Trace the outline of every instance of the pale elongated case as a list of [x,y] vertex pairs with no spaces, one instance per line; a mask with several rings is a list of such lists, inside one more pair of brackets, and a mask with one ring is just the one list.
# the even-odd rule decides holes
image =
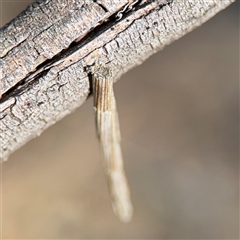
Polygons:
[[99,139],[104,168],[107,179],[111,197],[112,206],[115,213],[122,221],[127,222],[131,220],[133,210],[130,198],[130,194],[128,185],[124,170],[122,154],[120,142],[121,140],[118,116],[113,88],[113,82],[111,70],[98,64],[94,66],[94,71],[92,74],[94,102],[94,109],[96,120],[97,134]]

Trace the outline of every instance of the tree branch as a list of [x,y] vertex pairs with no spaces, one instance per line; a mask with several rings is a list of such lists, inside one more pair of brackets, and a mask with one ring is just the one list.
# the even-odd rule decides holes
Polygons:
[[1,155],[1,159],[6,159],[8,155],[34,137],[39,135],[47,128],[84,103],[90,93],[90,85],[86,66],[93,64],[95,60],[99,60],[112,69],[115,81],[132,68],[140,64],[153,54],[205,22],[234,1],[234,0],[143,0],[136,1],[130,0],[77,0],[73,1],[65,0],[39,0],[1,30],[0,35],[1,39],[0,54],[1,73],[0,86]]

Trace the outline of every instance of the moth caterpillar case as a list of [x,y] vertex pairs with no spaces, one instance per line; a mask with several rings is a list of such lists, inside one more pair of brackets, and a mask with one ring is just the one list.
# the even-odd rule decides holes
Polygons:
[[111,201],[114,212],[122,221],[126,222],[130,221],[133,211],[128,184],[124,171],[123,160],[120,142],[121,140],[118,116],[113,88],[113,82],[112,73],[110,69],[98,63],[95,63],[91,70],[94,101],[94,108],[98,138],[99,140],[102,158],[105,172],[111,197]]

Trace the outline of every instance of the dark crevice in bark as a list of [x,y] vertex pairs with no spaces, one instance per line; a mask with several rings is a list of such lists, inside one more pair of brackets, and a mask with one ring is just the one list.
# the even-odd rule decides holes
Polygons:
[[99,0],[93,0],[93,2],[94,2],[100,6],[106,13],[109,12],[107,8],[102,4],[97,1]]
[[[64,49],[53,57],[52,59],[48,59],[41,63],[34,71],[30,73],[24,78],[2,95],[2,97],[0,100],[0,104],[9,98],[17,95],[27,89],[36,81],[40,78],[46,75],[51,67],[55,63],[59,61],[63,61],[67,57],[100,35],[110,28],[113,28],[117,21],[122,21],[128,17],[134,12],[144,8],[153,2],[151,1],[146,2],[141,5],[141,1],[134,4],[134,9],[130,9],[122,13],[121,19],[119,19],[118,12],[113,14],[109,18],[102,21],[99,25],[94,28],[90,29],[88,33],[82,38],[78,42],[78,39],[74,41],[70,44],[68,48]],[[168,0],[164,3],[159,5],[159,9],[160,9],[172,3],[174,0]],[[155,11],[155,9],[151,11]],[[152,12],[150,11],[148,14]]]

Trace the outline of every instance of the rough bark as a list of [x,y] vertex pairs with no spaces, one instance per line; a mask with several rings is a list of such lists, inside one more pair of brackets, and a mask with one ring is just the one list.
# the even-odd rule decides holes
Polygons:
[[2,159],[6,160],[8,155],[34,137],[39,135],[47,128],[84,103],[90,93],[90,85],[86,66],[93,64],[96,59],[112,69],[115,81],[132,68],[142,63],[151,55],[202,24],[235,0],[141,0],[137,1],[129,0],[39,0],[1,30],[0,59],[1,68],[0,83],[0,120],[1,132],[0,141],[1,145],[0,154]]

